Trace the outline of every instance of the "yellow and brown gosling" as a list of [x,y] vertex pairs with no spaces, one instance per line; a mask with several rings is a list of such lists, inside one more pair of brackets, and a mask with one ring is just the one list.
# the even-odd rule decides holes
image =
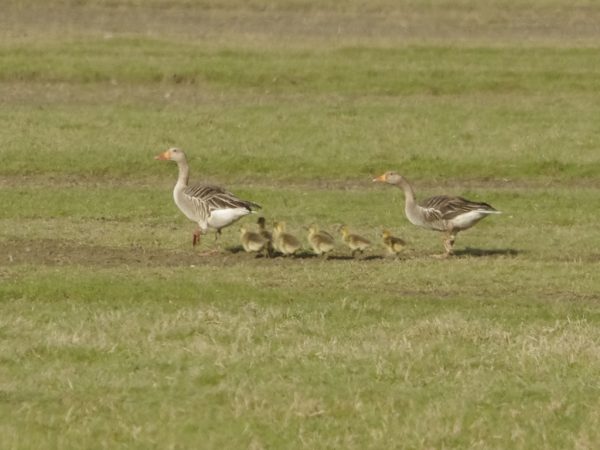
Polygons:
[[254,252],[260,252],[266,249],[268,242],[260,233],[248,230],[244,225],[240,229],[241,234],[240,239],[243,247],[245,251],[249,253]]
[[403,251],[406,246],[406,242],[403,239],[393,236],[389,230],[383,230],[382,237],[383,243],[387,250],[390,255],[397,255]]
[[285,232],[286,226],[285,222],[276,222],[274,227],[273,236],[273,245],[276,250],[280,252],[285,256],[292,255],[296,252],[301,248],[301,243],[296,237],[289,233]]
[[266,248],[268,256],[271,257],[273,253],[273,237],[271,232],[266,229],[266,219],[262,216],[258,218],[257,223],[259,228],[259,232],[262,237],[268,241]]
[[354,257],[357,252],[363,253],[365,249],[369,248],[371,246],[371,242],[367,239],[361,236],[355,234],[351,234],[347,226],[343,225],[340,229],[341,234],[343,240],[346,244],[352,251],[352,257]]
[[308,241],[312,248],[315,253],[320,256],[325,255],[333,250],[335,246],[335,241],[332,235],[325,231],[320,231],[317,225],[314,224],[309,227],[308,232]]

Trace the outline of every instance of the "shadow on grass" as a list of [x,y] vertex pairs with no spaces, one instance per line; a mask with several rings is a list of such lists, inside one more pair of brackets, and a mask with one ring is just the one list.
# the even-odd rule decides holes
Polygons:
[[[181,267],[199,265],[228,265],[256,260],[268,261],[273,259],[277,260],[354,261],[379,261],[390,258],[377,254],[359,255],[355,258],[348,254],[330,254],[326,257],[317,255],[309,251],[301,251],[292,256],[283,256],[279,252],[270,258],[263,254],[246,253],[241,246],[226,247],[221,250],[199,249],[180,250],[149,248],[141,246],[121,247],[111,247],[81,244],[77,242],[54,239],[30,240],[16,239],[0,243],[0,267],[15,264],[46,265],[54,266],[75,265],[102,267],[112,267],[126,265],[145,267]],[[513,249],[486,249],[466,248],[455,252],[456,257],[472,257],[515,256],[522,252]]]
[[483,249],[467,247],[465,249],[459,250],[454,250],[454,255],[459,257],[463,256],[472,257],[479,257],[502,256],[516,256],[523,252],[515,249],[508,248],[504,249]]
[[[384,256],[378,255],[372,255],[362,256],[358,255],[355,257],[348,255],[335,254],[319,255],[307,250],[303,250],[295,253],[295,254],[286,256],[279,252],[274,252],[272,256],[269,257],[262,253],[256,255],[257,259],[265,258],[268,259],[278,259],[280,258],[293,260],[294,259],[311,259],[327,261],[328,260],[362,260],[366,261],[373,260],[379,260],[384,259]],[[230,246],[224,250],[232,254],[244,253],[244,248],[240,245],[236,246]]]
[[326,261],[344,261],[342,260],[350,261],[354,260],[357,261],[361,261],[380,260],[385,258],[380,255],[357,256],[333,254],[323,255],[318,255],[314,253],[306,251],[302,251],[304,252],[299,252],[291,256],[285,256],[280,253],[278,253],[272,257],[276,258],[299,259],[310,259]]

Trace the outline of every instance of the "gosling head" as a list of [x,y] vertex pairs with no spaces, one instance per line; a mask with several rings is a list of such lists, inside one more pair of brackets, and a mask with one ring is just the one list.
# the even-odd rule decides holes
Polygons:
[[310,234],[315,234],[319,232],[319,229],[317,225],[315,224],[311,224],[308,228],[309,235]]

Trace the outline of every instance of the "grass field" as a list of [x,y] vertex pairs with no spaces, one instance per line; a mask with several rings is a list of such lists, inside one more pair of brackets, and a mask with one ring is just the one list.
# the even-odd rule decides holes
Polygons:
[[[342,449],[439,448],[591,449],[600,447],[600,236],[597,225],[600,208],[600,62],[598,55],[600,5],[590,1],[545,0],[486,2],[462,0],[344,2],[303,0],[259,1],[73,1],[25,2],[6,0],[0,22],[0,352],[0,449],[161,448]],[[216,248],[210,235],[198,250],[190,245],[193,226],[171,202],[177,167],[152,158],[174,144],[187,151],[194,180],[220,184],[262,205],[267,220],[284,220],[306,243],[300,258],[259,258],[239,252],[238,225],[224,230],[218,253],[206,257],[202,250]],[[372,177],[390,169],[398,170],[414,183],[418,198],[446,192],[488,202],[504,212],[457,236],[457,256],[443,261],[432,256],[442,251],[440,235],[411,226],[404,216],[401,191],[371,183]],[[363,258],[351,259],[341,242],[329,261],[311,257],[303,227],[315,222],[333,232],[343,222],[377,243]],[[384,226],[410,242],[400,259],[386,257],[378,236]]]

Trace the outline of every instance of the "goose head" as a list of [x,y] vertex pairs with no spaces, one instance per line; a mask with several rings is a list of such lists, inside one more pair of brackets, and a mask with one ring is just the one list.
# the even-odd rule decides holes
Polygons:
[[186,157],[184,152],[180,148],[172,147],[156,156],[155,156],[154,160],[169,160],[177,162],[177,163],[186,161]]
[[388,171],[383,174],[377,177],[372,180],[374,182],[379,182],[386,183],[394,185],[400,184],[404,179],[402,176],[397,173],[393,171]]

